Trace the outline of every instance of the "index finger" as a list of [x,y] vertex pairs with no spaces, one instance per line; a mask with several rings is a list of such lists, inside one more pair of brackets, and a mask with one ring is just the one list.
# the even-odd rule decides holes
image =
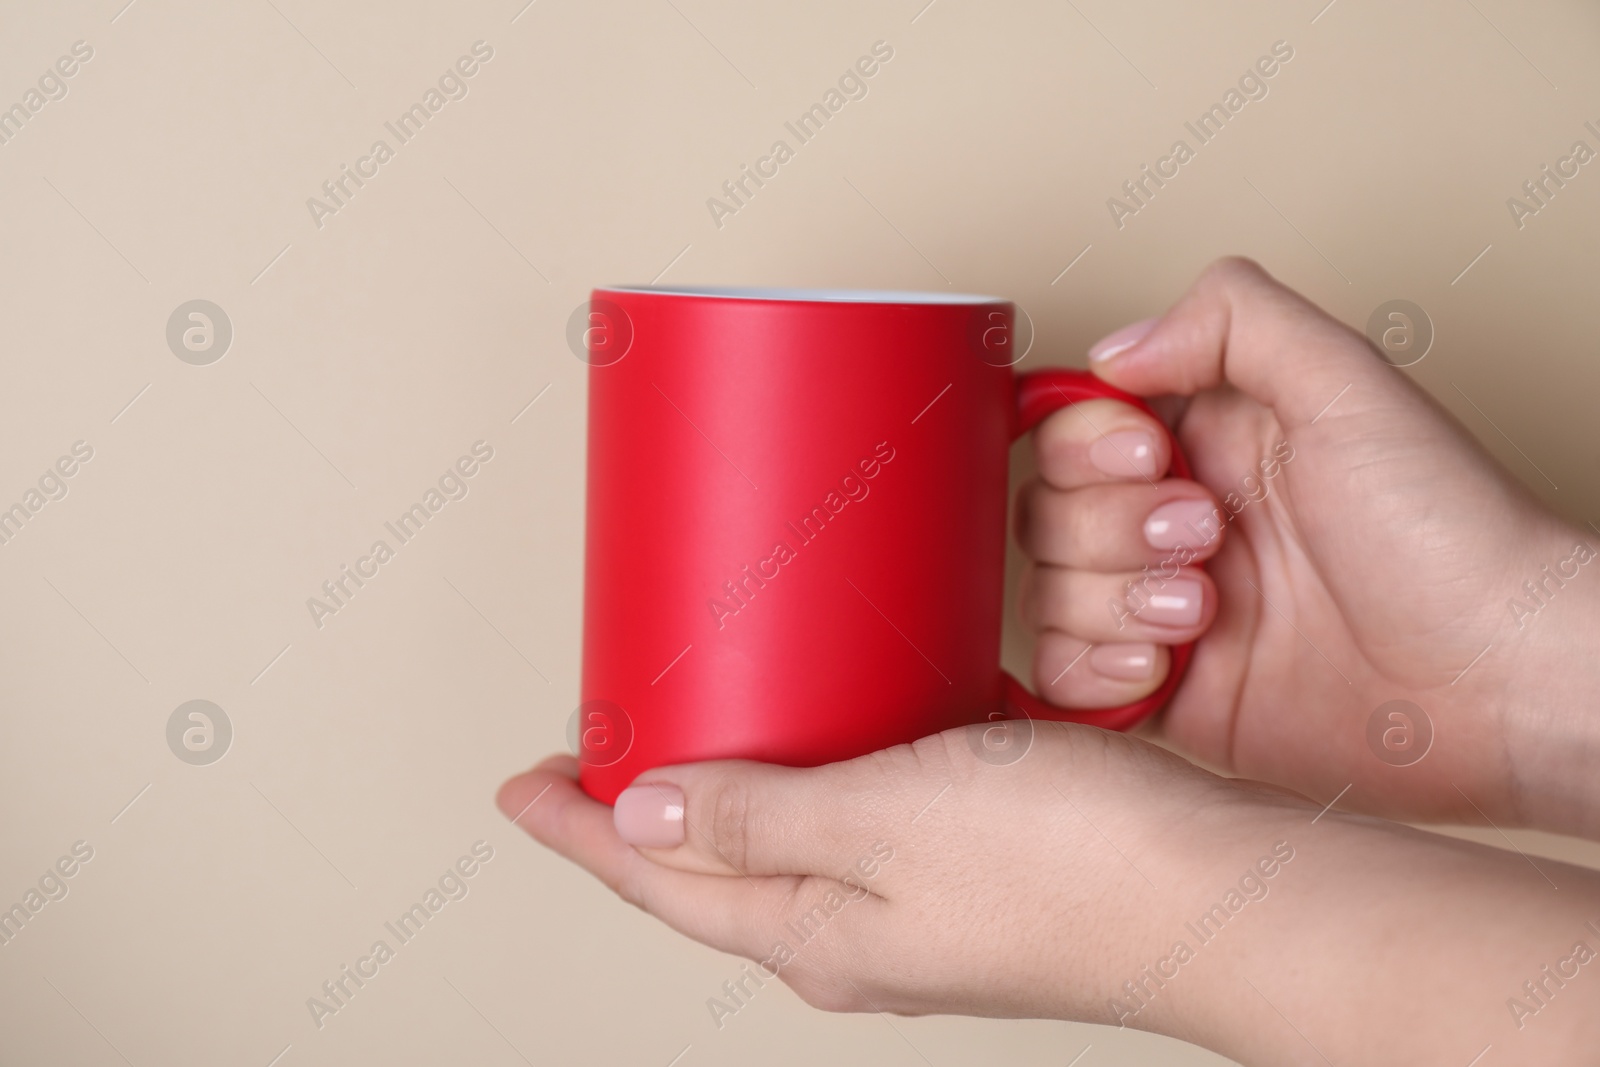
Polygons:
[[1064,491],[1090,485],[1132,481],[1154,485],[1167,473],[1171,460],[1170,440],[1164,427],[1152,416],[1120,400],[1094,399],[1074,404],[1051,414],[1036,428],[1033,447],[1040,476],[1051,486]]

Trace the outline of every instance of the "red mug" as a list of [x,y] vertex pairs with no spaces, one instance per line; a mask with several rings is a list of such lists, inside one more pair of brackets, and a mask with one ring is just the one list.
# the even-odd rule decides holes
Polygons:
[[[1152,696],[1122,708],[1076,711],[1047,705],[999,668],[1010,445],[1051,412],[1081,400],[1109,396],[1148,411],[1143,401],[1075,370],[1046,370],[1014,376],[1013,305],[991,297],[875,292],[622,287],[594,290],[588,310],[574,319],[572,340],[590,362],[582,702],[576,717],[582,786],[606,804],[648,768],[731,757],[806,767],[851,758],[960,725],[1038,718],[1129,728],[1166,703],[1188,662],[1190,645],[1175,647],[1168,679]],[[1190,473],[1173,440],[1173,474]]]

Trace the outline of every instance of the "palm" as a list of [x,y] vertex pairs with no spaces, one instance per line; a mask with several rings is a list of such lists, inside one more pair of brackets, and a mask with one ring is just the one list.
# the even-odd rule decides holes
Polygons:
[[[1330,800],[1348,785],[1347,805],[1419,817],[1447,817],[1466,807],[1450,782],[1471,780],[1474,758],[1448,741],[1465,739],[1507,678],[1514,655],[1477,658],[1508,618],[1504,601],[1539,564],[1536,547],[1544,541],[1514,488],[1414,390],[1389,390],[1385,396],[1345,395],[1318,421],[1286,433],[1271,410],[1227,386],[1195,397],[1178,429],[1199,479],[1221,495],[1240,491],[1240,480],[1287,438],[1294,455],[1229,527],[1224,547],[1209,566],[1221,593],[1221,607],[1164,722],[1174,741],[1212,763]],[[1367,721],[1378,706],[1396,698],[1416,702],[1434,727],[1436,745],[1421,762],[1400,769],[1381,759],[1367,745]]]

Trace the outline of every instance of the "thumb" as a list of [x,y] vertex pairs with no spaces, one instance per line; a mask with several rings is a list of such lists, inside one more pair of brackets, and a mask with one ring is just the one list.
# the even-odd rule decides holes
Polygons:
[[1286,427],[1304,426],[1328,411],[1335,398],[1350,393],[1340,407],[1350,412],[1391,406],[1412,407],[1421,402],[1360,335],[1280,283],[1252,260],[1233,257],[1215,261],[1164,316],[1121,329],[1095,345],[1089,354],[1091,372],[1137,395],[1191,394],[1227,383],[1274,411]]
[[743,876],[820,875],[843,881],[861,857],[872,853],[871,812],[880,806],[882,790],[862,763],[856,761],[802,769],[745,761],[719,761],[659,768],[645,773],[616,798],[613,817],[618,835],[656,863],[686,871]]

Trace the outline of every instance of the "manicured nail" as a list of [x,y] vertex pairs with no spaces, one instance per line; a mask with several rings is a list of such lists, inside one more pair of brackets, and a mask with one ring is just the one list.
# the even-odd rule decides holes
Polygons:
[[614,826],[622,840],[635,846],[655,848],[675,847],[684,843],[684,798],[681,789],[668,783],[647,783],[628,787],[618,796],[614,806]]
[[1143,431],[1120,431],[1102,436],[1089,447],[1088,456],[1094,467],[1105,474],[1118,477],[1140,476],[1148,478],[1157,473],[1155,443],[1149,434]]
[[1088,657],[1090,665],[1096,673],[1108,678],[1127,681],[1141,681],[1149,679],[1155,671],[1156,645],[1148,643],[1117,643],[1094,646]]
[[1145,520],[1143,531],[1147,543],[1153,548],[1165,550],[1185,546],[1193,549],[1209,543],[1217,536],[1219,529],[1214,507],[1208,500],[1186,499],[1168,502],[1154,509]]
[[1102,339],[1089,349],[1088,358],[1090,362],[1106,362],[1131,348],[1149,334],[1159,320],[1159,316],[1148,319],[1125,326]]
[[1158,590],[1152,590],[1143,608],[1134,614],[1142,620],[1153,624],[1169,626],[1192,626],[1199,622],[1202,607],[1203,587],[1198,579],[1179,577],[1166,581]]

